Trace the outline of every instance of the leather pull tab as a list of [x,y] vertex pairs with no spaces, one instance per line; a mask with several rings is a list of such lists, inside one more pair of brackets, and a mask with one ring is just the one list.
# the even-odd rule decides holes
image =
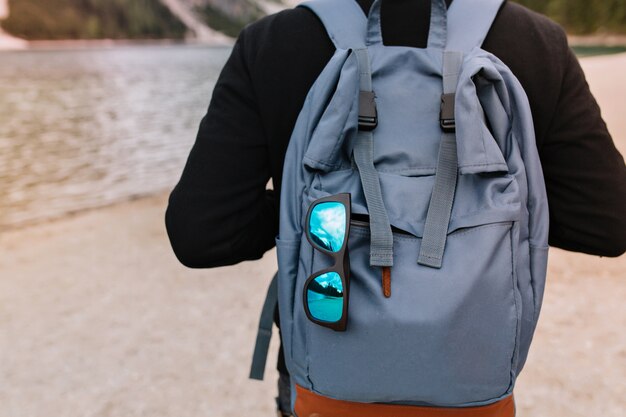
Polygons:
[[382,267],[382,285],[383,293],[386,298],[390,298],[391,296],[391,267]]

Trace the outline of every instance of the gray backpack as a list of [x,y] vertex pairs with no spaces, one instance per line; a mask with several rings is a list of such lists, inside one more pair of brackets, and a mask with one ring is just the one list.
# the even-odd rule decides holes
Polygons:
[[[504,0],[455,0],[447,11],[444,0],[433,0],[430,32],[427,49],[382,45],[379,0],[375,1],[367,18],[354,0],[313,0],[303,4],[321,18],[337,50],[309,92],[292,135],[285,160],[280,209],[280,233],[276,241],[279,266],[277,292],[283,348],[292,384],[292,408],[298,410],[298,391],[350,402],[443,407],[471,407],[491,404],[510,397],[516,380],[524,365],[542,304],[548,251],[548,211],[545,187],[528,99],[518,80],[500,59],[480,48]],[[270,292],[257,341],[252,378],[262,378],[271,322],[275,283]]]

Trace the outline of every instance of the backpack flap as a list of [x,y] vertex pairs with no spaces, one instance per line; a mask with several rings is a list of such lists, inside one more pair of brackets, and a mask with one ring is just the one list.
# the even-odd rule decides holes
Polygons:
[[359,69],[356,56],[352,50],[349,54],[341,70],[337,86],[322,116],[319,120],[312,135],[303,159],[305,166],[316,170],[327,172],[344,168],[350,168],[350,157],[342,150],[345,139],[355,134],[358,130],[359,92]]
[[[509,117],[497,94],[494,97],[495,89],[494,84],[501,84],[502,80],[490,60],[483,58],[475,58],[471,55],[465,62],[457,87],[455,112],[459,170],[460,175],[468,174],[508,172],[508,168],[504,155],[505,151],[507,134],[510,129]],[[482,97],[486,99],[484,103],[489,105],[488,112],[492,116],[489,121],[479,96],[477,86],[480,81]],[[497,140],[493,133],[499,132]],[[492,117],[498,114],[502,117]]]

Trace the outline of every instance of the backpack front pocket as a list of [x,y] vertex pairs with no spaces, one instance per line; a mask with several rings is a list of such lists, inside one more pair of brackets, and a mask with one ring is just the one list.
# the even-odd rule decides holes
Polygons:
[[[349,245],[351,277],[347,332],[336,332],[309,322],[305,324],[308,375],[312,389],[321,395],[349,401],[410,403],[419,397],[420,403],[441,406],[460,406],[492,402],[510,393],[513,378],[512,369],[516,354],[520,309],[515,277],[513,236],[516,232],[516,222],[500,222],[456,230],[448,236],[446,252],[456,259],[447,259],[441,270],[420,266],[416,262],[422,240],[417,237],[394,232],[394,265],[391,271],[391,298],[384,297],[381,284],[381,268],[369,266],[369,232],[367,228],[353,226],[350,232]],[[324,269],[329,261],[323,254],[313,253],[312,270]]]

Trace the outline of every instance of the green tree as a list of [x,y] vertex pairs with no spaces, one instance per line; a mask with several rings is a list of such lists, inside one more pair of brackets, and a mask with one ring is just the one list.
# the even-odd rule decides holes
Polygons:
[[543,1],[537,0],[517,0],[517,2],[538,12],[543,13],[554,19],[566,28],[570,33],[585,34],[600,32],[626,33],[626,0],[547,0]]
[[8,19],[3,22],[3,28],[14,35],[33,40],[40,39],[94,39],[101,38],[124,39],[159,38],[183,38],[186,32],[185,26],[158,0],[9,0],[11,13]]

